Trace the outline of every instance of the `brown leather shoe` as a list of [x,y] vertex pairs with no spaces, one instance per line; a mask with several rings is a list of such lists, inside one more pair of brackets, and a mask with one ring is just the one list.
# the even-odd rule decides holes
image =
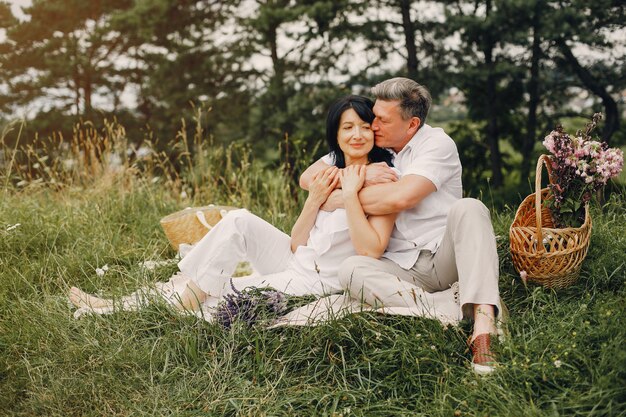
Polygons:
[[496,358],[491,349],[491,335],[488,333],[479,334],[473,341],[467,340],[472,354],[472,368],[478,375],[485,375],[494,371],[497,363]]

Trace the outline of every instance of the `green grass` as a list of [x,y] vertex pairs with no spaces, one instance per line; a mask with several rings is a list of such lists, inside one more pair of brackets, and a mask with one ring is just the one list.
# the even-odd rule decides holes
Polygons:
[[[157,223],[162,215],[195,202],[179,201],[165,187],[142,180],[130,186],[114,180],[86,189],[66,189],[62,192],[45,189],[5,190],[0,207],[0,415],[375,415],[531,415],[626,415],[625,283],[626,217],[623,200],[613,199],[604,212],[594,211],[594,231],[590,250],[578,284],[557,293],[537,286],[526,287],[516,277],[508,255],[508,227],[514,214],[509,210],[493,215],[499,239],[502,295],[510,310],[510,337],[498,346],[502,367],[490,378],[478,378],[471,372],[464,344],[468,327],[445,328],[433,320],[365,314],[353,316],[314,328],[263,329],[238,327],[227,331],[206,322],[178,315],[158,304],[138,313],[124,312],[109,316],[74,319],[64,296],[70,284],[111,295],[127,293],[146,283],[169,278],[172,267],[146,273],[137,266],[141,260],[170,258],[173,254]],[[264,197],[252,193],[252,209],[287,230],[297,212],[295,205],[283,216],[272,216]],[[95,268],[108,263],[110,270],[102,277],[95,275]],[[233,203],[220,194],[214,203]],[[17,223],[22,225],[8,232],[5,226]]]
[[[294,222],[302,199],[285,171],[266,168],[252,159],[246,148],[203,148],[196,140],[194,160],[181,158],[176,170],[163,159],[128,162],[115,174],[98,159],[67,173],[59,164],[34,172],[35,156],[19,155],[10,172],[0,172],[0,244],[0,415],[150,415],[421,416],[485,416],[626,415],[626,212],[624,195],[614,195],[603,210],[593,210],[593,234],[590,249],[578,283],[558,292],[531,285],[526,288],[514,271],[508,252],[508,228],[514,216],[514,207],[492,213],[501,263],[500,292],[510,311],[509,337],[496,347],[502,365],[494,375],[482,379],[471,372],[465,343],[470,325],[449,329],[432,320],[367,314],[350,316],[315,328],[286,328],[269,330],[262,327],[224,329],[194,318],[178,315],[159,303],[140,311],[74,319],[65,296],[70,285],[112,296],[125,294],[147,283],[168,279],[176,267],[167,267],[148,272],[137,265],[144,260],[170,259],[174,254],[159,226],[160,217],[187,206],[212,203],[246,207],[287,232]],[[106,264],[111,269],[102,277],[94,270]]]

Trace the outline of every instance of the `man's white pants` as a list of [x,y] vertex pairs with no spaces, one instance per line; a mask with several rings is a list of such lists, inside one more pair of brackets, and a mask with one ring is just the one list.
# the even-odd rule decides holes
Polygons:
[[238,290],[248,287],[270,287],[292,295],[324,294],[321,281],[313,279],[295,271],[288,266],[292,257],[290,236],[286,234],[267,222],[244,209],[231,211],[212,228],[178,264],[182,275],[195,282],[197,286],[211,297],[220,297],[230,292],[230,280],[239,262],[248,261],[261,276],[234,278],[233,283]]
[[362,256],[351,257],[342,263],[339,270],[339,279],[342,287],[348,291],[351,296],[375,307],[412,307],[424,305],[436,308],[440,300],[438,292],[448,289],[455,282],[459,281],[459,296],[463,317],[473,317],[473,304],[488,304],[496,306],[497,312],[501,311],[498,286],[499,266],[495,237],[488,210],[483,203],[475,199],[461,199],[452,206],[448,215],[445,233],[439,247],[435,253],[422,249],[414,266],[408,270],[402,268],[392,261],[385,258],[378,259]]

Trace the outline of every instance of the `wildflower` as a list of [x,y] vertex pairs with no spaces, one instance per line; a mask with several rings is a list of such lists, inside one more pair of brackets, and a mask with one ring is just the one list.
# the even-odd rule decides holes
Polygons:
[[105,274],[109,269],[108,265],[105,264],[102,268],[96,268],[95,273],[96,271],[97,276],[102,277],[105,275]]
[[526,271],[525,270],[521,270],[523,271],[520,271],[520,277],[524,284],[526,285],[527,283],[528,275]]
[[556,368],[560,368],[562,365],[562,364],[561,360],[555,360],[553,363]]
[[11,231],[17,228],[22,225],[19,223],[17,223],[13,225],[9,225],[6,229],[7,233],[9,231]]

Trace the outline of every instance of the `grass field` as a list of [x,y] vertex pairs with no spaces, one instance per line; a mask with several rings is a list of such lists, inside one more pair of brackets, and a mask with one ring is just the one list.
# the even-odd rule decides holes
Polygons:
[[[508,252],[508,229],[514,214],[512,209],[491,213],[498,238],[501,267],[500,292],[510,311],[509,337],[496,347],[502,365],[494,375],[482,379],[471,372],[465,342],[469,327],[445,328],[433,320],[367,314],[355,315],[313,328],[286,328],[269,330],[262,327],[224,329],[197,319],[178,315],[161,304],[140,311],[74,319],[65,295],[71,285],[113,296],[127,293],[147,283],[166,279],[176,270],[173,266],[146,272],[137,265],[144,260],[170,259],[174,256],[157,222],[164,215],[187,206],[214,203],[244,206],[287,231],[300,208],[286,184],[288,177],[239,156],[228,162],[228,149],[207,159],[204,171],[187,170],[185,179],[167,180],[128,166],[113,174],[101,166],[96,180],[74,177],[74,181],[31,180],[18,186],[7,180],[0,196],[0,415],[84,415],[405,416],[485,416],[626,415],[626,198],[613,195],[603,210],[593,209],[593,240],[578,283],[567,289],[556,292],[535,286],[525,286],[514,271]],[[100,277],[94,270],[108,264],[107,273]]]

